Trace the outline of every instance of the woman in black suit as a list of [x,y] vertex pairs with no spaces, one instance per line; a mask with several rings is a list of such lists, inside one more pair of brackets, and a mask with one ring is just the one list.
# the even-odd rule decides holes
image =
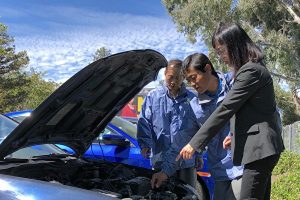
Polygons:
[[241,199],[254,199],[265,200],[270,199],[271,183],[271,177],[272,171],[279,159],[281,153],[284,149],[283,142],[281,136],[281,125],[279,116],[276,107],[275,97],[272,78],[263,61],[263,55],[261,51],[253,42],[242,28],[238,24],[232,23],[225,24],[221,23],[217,28],[212,38],[212,45],[218,55],[227,65],[233,69],[234,75],[234,84],[222,103],[202,126],[197,133],[185,147],[181,151],[179,156],[189,160],[196,151],[202,151],[209,142],[230,119],[232,138],[231,146],[233,154],[233,163],[236,165],[244,165],[244,171],[242,179],[241,195]]

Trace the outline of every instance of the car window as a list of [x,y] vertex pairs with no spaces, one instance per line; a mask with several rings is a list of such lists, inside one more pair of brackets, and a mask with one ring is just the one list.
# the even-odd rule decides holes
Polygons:
[[27,117],[29,116],[16,116],[11,118],[20,123]]
[[18,124],[12,120],[2,115],[0,115],[0,143],[18,126]]
[[63,151],[54,145],[50,144],[45,144],[41,145],[37,145],[20,149],[13,153],[5,157],[8,158],[12,158],[25,159],[29,159],[35,156],[41,156],[55,154],[65,154],[67,153]]
[[134,124],[125,119],[124,119],[120,117],[116,116],[112,119],[111,123],[115,126],[122,130],[123,131],[128,135],[135,139],[137,138],[137,128],[136,124]]
[[119,134],[114,130],[107,127],[106,127],[102,133],[101,132],[100,136],[102,140],[102,136],[105,135],[113,135],[111,134],[117,135],[121,135]]
[[[48,155],[53,154],[64,154],[65,152],[58,148],[54,145],[48,144],[44,144],[46,145],[38,145],[21,149],[5,157],[14,158],[22,158],[26,159],[31,158],[34,156]],[[19,124],[9,118],[2,115],[0,115],[0,144],[18,125]]]
[[106,134],[111,135],[112,134],[119,135],[117,132],[112,129],[111,129],[107,127],[99,134],[99,136],[92,142],[95,143],[99,143],[99,139],[101,141],[103,137],[103,135],[108,135]]

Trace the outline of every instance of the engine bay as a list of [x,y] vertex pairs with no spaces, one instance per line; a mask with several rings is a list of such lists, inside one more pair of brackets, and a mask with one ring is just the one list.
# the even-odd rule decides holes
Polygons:
[[47,158],[23,159],[6,159],[0,162],[0,174],[3,174],[20,177],[50,182],[56,184],[61,184],[89,190],[121,199],[134,200],[142,199],[145,200],[173,200],[177,199],[194,200],[199,199],[196,190],[190,186],[183,183],[179,180],[174,178],[171,178],[167,181],[158,189],[152,189],[150,182],[152,175],[154,171],[136,167],[128,166],[123,164],[106,162],[107,161],[91,161],[84,159],[68,157],[64,158]]

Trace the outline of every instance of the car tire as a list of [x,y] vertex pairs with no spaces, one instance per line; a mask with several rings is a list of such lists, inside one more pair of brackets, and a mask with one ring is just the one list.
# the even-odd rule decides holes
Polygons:
[[196,189],[199,195],[200,200],[209,200],[208,195],[207,196],[206,191],[202,185],[199,181],[196,181]]

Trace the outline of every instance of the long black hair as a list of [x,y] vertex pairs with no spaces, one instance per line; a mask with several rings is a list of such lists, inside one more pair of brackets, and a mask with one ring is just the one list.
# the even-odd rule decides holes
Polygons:
[[263,61],[264,56],[262,52],[258,46],[252,41],[245,31],[238,24],[234,23],[220,23],[213,34],[212,41],[212,45],[214,49],[217,41],[220,44],[225,46],[229,55],[230,64],[234,67],[235,73],[245,64],[249,61],[255,62],[259,62]]
[[218,77],[217,73],[214,68],[211,62],[207,56],[202,53],[195,53],[186,57],[183,62],[182,67],[183,72],[185,72],[191,67],[195,67],[193,68],[201,72],[205,72],[205,68],[206,64],[209,64],[211,67],[212,71],[212,75]]

